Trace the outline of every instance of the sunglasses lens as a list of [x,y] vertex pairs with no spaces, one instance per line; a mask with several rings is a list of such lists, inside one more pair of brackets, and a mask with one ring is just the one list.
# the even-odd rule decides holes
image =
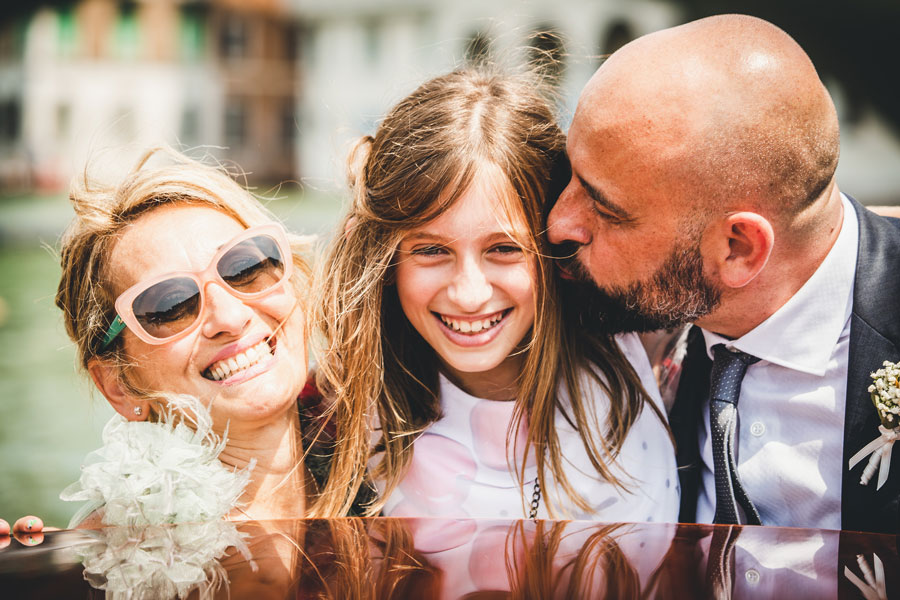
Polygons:
[[277,241],[269,235],[259,235],[243,241],[231,248],[219,261],[216,268],[222,279],[236,291],[249,294],[263,292],[279,284],[284,277],[285,270],[283,256]]
[[132,305],[135,317],[146,332],[155,338],[162,339],[175,335],[190,326],[198,318],[201,302],[200,292],[194,279],[184,277],[173,277],[150,287],[137,296]]

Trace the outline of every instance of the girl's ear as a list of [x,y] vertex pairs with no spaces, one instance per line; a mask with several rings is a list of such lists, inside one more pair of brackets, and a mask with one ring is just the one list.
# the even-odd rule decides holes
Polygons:
[[142,421],[147,419],[149,414],[149,403],[134,397],[127,389],[122,382],[119,375],[119,371],[112,361],[93,358],[88,361],[88,370],[93,381],[98,389],[117,412],[129,421]]

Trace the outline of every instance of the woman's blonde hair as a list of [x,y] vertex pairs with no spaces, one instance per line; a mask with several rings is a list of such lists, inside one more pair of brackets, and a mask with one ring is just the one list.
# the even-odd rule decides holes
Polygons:
[[[612,337],[589,337],[557,302],[557,282],[547,240],[541,235],[547,213],[569,177],[564,135],[558,126],[541,82],[533,73],[503,74],[486,67],[457,70],[424,83],[390,111],[372,137],[364,137],[351,152],[349,178],[353,201],[327,251],[317,283],[316,320],[326,346],[319,354],[318,379],[321,391],[331,399],[339,444],[320,500],[333,514],[348,509],[364,477],[372,453],[371,428],[376,419],[380,427],[374,452],[383,453],[368,475],[384,484],[383,496],[368,507],[369,514],[376,514],[409,468],[415,436],[441,415],[438,394],[438,357],[403,315],[392,280],[392,263],[399,242],[409,231],[437,217],[461,196],[484,167],[495,168],[506,175],[511,193],[501,198],[509,214],[528,225],[529,240],[516,240],[535,261],[535,319],[518,387],[515,424],[527,415],[528,437],[525,452],[534,451],[541,485],[551,516],[562,492],[583,510],[590,510],[589,501],[578,494],[568,480],[554,420],[558,410],[579,430],[586,452],[600,477],[617,485],[623,484],[610,467],[627,433],[642,409],[645,395],[638,378]],[[591,393],[582,374],[586,372],[609,397],[608,419],[602,424],[583,395]],[[565,405],[558,392],[561,381],[570,401]],[[526,459],[515,468],[521,481]],[[350,488],[337,482],[355,481]]]
[[[132,170],[119,182],[107,184],[93,179],[87,169],[73,181],[69,196],[76,215],[61,238],[60,246],[61,277],[56,296],[56,304],[61,310],[68,335],[76,343],[78,362],[85,370],[93,357],[110,360],[119,366],[120,379],[135,395],[147,393],[131,386],[124,375],[131,366],[123,352],[122,336],[118,336],[105,348],[101,348],[108,327],[115,317],[115,294],[107,267],[111,253],[124,228],[148,212],[160,206],[178,204],[208,206],[233,218],[246,228],[276,220],[250,192],[236,182],[224,169],[195,161],[168,147],[153,147],[144,152]],[[295,274],[292,282],[301,301],[306,297],[311,270],[304,256],[310,245],[308,240],[289,235],[294,253]],[[168,159],[161,165],[150,165],[151,161],[158,158]]]

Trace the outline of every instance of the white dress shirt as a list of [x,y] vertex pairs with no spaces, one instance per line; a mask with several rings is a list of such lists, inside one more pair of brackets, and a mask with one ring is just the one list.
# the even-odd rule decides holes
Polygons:
[[[738,407],[736,454],[739,476],[764,525],[840,529],[844,422],[853,288],[858,247],[858,220],[853,206],[843,195],[843,224],[837,240],[818,269],[786,304],[746,335],[732,341],[703,329],[707,352],[712,359],[711,347],[719,342],[757,357],[762,360],[749,366],[743,380]],[[712,522],[715,510],[715,485],[707,400],[699,433],[703,470],[697,510],[697,522]]]
[[[845,576],[838,569],[840,531],[807,530],[792,528],[745,528],[741,532],[733,548],[732,584],[731,600],[781,598],[826,600],[838,598],[838,578]],[[705,556],[709,556],[712,534],[699,542]]]

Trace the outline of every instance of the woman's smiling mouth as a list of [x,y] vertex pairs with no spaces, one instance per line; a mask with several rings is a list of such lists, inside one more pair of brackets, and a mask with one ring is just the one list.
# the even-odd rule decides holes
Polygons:
[[239,353],[224,359],[217,361],[211,365],[203,372],[203,376],[208,379],[219,382],[243,373],[247,369],[266,360],[274,357],[273,351],[274,339],[271,346],[268,339],[264,339],[255,345]]

